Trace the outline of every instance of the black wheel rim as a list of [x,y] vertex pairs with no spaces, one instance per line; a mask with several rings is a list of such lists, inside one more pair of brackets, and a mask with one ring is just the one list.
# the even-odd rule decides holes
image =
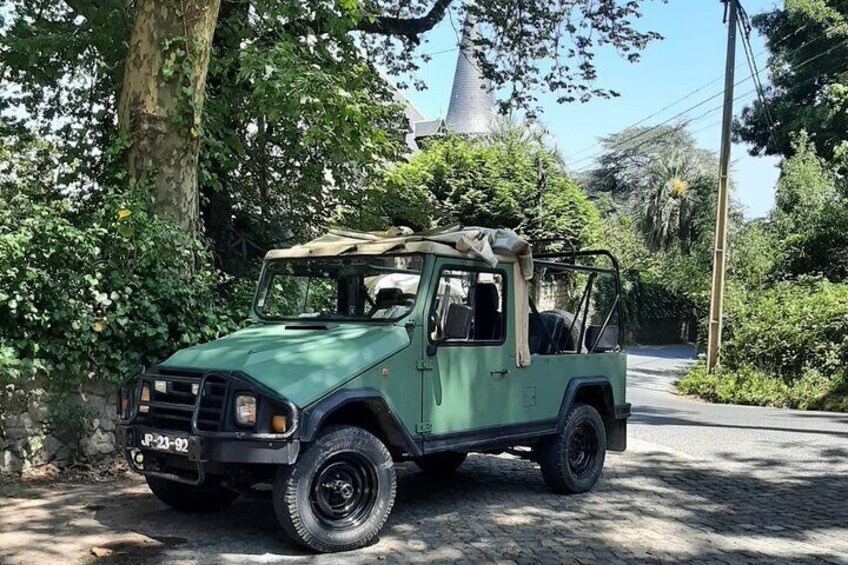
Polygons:
[[310,491],[310,502],[315,516],[325,525],[333,529],[344,529],[355,528],[367,520],[377,499],[377,476],[375,466],[362,455],[355,453],[341,453],[333,456],[323,462],[314,476]]
[[569,468],[574,476],[580,479],[585,478],[593,473],[598,454],[598,439],[594,427],[588,422],[583,421],[579,424],[573,432],[569,440],[568,461]]

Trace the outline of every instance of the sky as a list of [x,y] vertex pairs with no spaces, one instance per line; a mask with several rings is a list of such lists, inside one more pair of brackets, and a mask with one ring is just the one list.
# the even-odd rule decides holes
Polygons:
[[[659,32],[665,39],[653,43],[644,51],[638,64],[628,63],[612,50],[601,51],[596,58],[598,85],[618,91],[621,97],[613,99],[598,99],[585,103],[557,104],[555,95],[540,95],[543,112],[538,119],[554,134],[571,170],[579,171],[591,165],[599,147],[594,147],[599,137],[617,132],[649,116],[711,81],[717,81],[693,96],[659,113],[641,125],[653,125],[668,119],[706,98],[722,91],[726,52],[726,27],[723,23],[723,4],[718,0],[671,0],[666,4],[656,0],[644,3],[643,17],[638,24],[639,29]],[[434,54],[431,62],[423,65],[417,76],[429,86],[426,91],[406,90],[405,95],[429,119],[444,116],[447,110],[455,63],[458,23],[447,20],[434,29],[422,51]],[[750,157],[744,144],[734,144],[731,151],[732,179],[735,186],[734,196],[744,207],[747,218],[766,216],[773,204],[775,184],[779,174],[777,157]],[[698,119],[689,127],[701,147],[719,152],[721,109],[703,115],[722,104],[719,96],[685,116]],[[777,8],[776,0],[742,0],[742,4],[750,16]],[[754,32],[751,38],[754,53],[764,82],[767,57],[762,39]],[[736,81],[750,76],[740,41],[737,46]],[[755,99],[753,93],[734,102],[734,114],[738,115],[746,102]],[[753,82],[749,80],[738,86],[734,96],[739,96],[753,90]]]

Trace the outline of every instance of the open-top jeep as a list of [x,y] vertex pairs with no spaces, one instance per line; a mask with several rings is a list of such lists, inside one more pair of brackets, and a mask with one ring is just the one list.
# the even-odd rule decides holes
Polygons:
[[444,473],[459,468],[469,452],[518,454],[539,463],[544,481],[556,493],[582,493],[592,488],[601,474],[606,450],[625,450],[629,405],[625,403],[626,358],[618,343],[621,330],[620,284],[617,261],[606,251],[530,252],[529,246],[507,230],[451,229],[411,235],[332,232],[305,245],[269,252],[257,287],[251,326],[217,341],[182,350],[150,370],[138,370],[119,390],[117,439],[133,469],[143,474],[156,497],[182,512],[223,509],[239,495],[273,483],[273,505],[283,529],[298,542],[317,551],[338,551],[361,547],[376,537],[393,507],[396,485],[394,462],[412,460],[425,472]]

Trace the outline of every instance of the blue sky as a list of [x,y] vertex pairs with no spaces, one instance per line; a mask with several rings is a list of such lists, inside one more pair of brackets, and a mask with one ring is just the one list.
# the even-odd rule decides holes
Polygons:
[[[595,60],[599,74],[598,85],[618,90],[620,98],[558,105],[553,94],[540,97],[544,111],[539,120],[555,135],[572,169],[579,170],[590,165],[598,147],[590,148],[602,136],[616,132],[650,115],[692,91],[723,75],[725,62],[726,28],[722,21],[723,7],[719,0],[670,0],[666,5],[656,0],[646,2],[639,28],[660,32],[666,39],[651,44],[636,64],[627,63],[613,51],[602,51]],[[773,204],[775,183],[779,174],[777,158],[757,158],[749,156],[744,145],[734,145],[732,152],[732,176],[735,187],[735,198],[744,205],[748,217],[765,216]],[[418,76],[430,87],[425,91],[406,90],[405,95],[429,118],[444,116],[447,109],[457,51],[452,50],[445,53],[435,54],[431,62],[423,66]],[[691,128],[700,146],[718,152],[721,112],[717,110],[691,124]],[[449,21],[445,21],[430,34],[430,42],[420,49],[429,53],[451,49],[457,42],[456,32]],[[723,90],[723,81],[719,80],[692,97],[659,114],[643,125],[652,125],[668,119],[705,98]],[[775,0],[743,0],[742,4],[751,16],[779,7]],[[740,42],[737,51],[737,81],[750,76]],[[688,114],[695,119],[722,103],[720,96]],[[763,41],[754,33],[752,42],[755,55],[764,50]],[[754,89],[750,80],[737,87],[736,97]],[[744,103],[755,98],[752,94],[735,102],[734,112],[738,114]],[[767,54],[763,52],[757,58],[763,80]]]

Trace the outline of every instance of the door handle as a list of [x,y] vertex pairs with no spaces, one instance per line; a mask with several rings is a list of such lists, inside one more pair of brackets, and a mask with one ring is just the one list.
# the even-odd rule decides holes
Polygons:
[[490,375],[493,377],[505,377],[508,373],[509,375],[509,370],[505,368],[502,368],[504,369],[490,371]]

